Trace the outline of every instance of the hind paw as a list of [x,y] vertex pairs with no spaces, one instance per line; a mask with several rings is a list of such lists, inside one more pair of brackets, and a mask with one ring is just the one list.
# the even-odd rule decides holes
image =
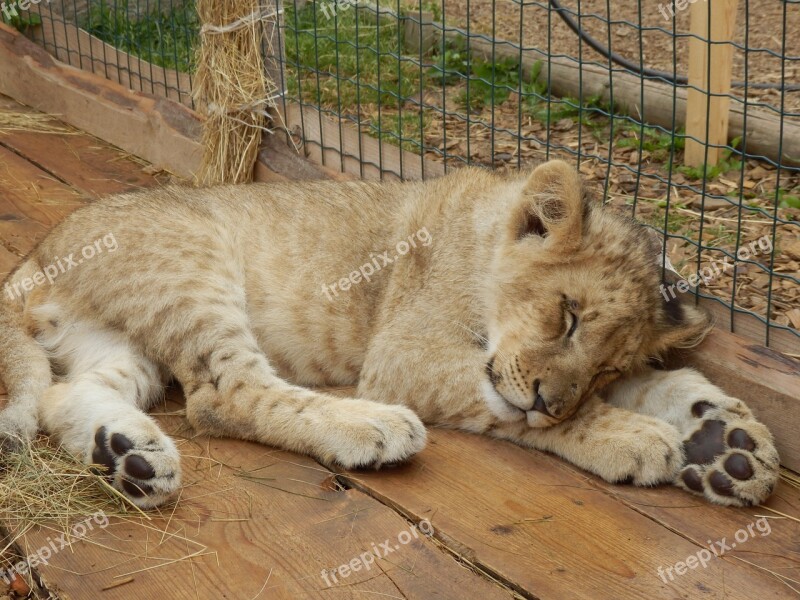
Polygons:
[[26,444],[32,441],[38,430],[38,422],[35,416],[25,411],[8,408],[0,412],[0,453],[17,451]]
[[151,508],[164,503],[180,486],[180,456],[172,440],[148,422],[149,427],[144,430],[127,429],[118,425],[99,426],[94,433],[93,445],[87,461],[98,467],[98,471],[105,475],[115,488],[122,493],[134,504],[142,508]]
[[745,506],[762,503],[771,494],[779,476],[779,458],[771,435],[766,427],[755,419],[744,404],[732,398],[726,398],[722,401],[700,401],[691,406],[691,411],[694,418],[684,433],[684,451],[686,462],[675,481],[676,485],[691,492],[703,495],[708,499],[719,504],[735,506]]

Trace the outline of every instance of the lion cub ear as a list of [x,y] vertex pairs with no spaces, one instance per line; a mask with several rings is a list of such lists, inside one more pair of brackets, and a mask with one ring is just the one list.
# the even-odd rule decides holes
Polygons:
[[514,239],[519,240],[531,236],[545,238],[550,246],[568,251],[575,249],[580,245],[586,208],[583,199],[583,192],[580,177],[575,168],[561,160],[552,160],[537,167],[529,177],[512,211],[511,228],[510,232]]
[[713,328],[713,319],[710,313],[702,307],[697,306],[689,299],[673,298],[669,300],[662,300],[662,309],[658,317],[650,350],[653,355],[660,355],[669,350],[679,348],[691,348],[697,346]]

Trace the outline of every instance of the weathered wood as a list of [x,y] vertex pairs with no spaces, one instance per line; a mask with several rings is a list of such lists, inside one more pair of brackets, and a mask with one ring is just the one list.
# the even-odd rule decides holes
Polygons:
[[[461,567],[423,535],[413,536],[410,522],[363,493],[335,486],[334,474],[307,458],[246,442],[189,437],[183,417],[163,416],[158,418],[169,432],[178,437],[183,457],[184,487],[177,508],[167,507],[146,524],[134,517],[127,521],[113,520],[106,529],[92,532],[88,540],[77,544],[75,550],[59,552],[38,573],[48,582],[53,582],[66,597],[85,599],[171,598],[177,600],[215,597],[248,599],[259,597],[272,599],[394,597],[427,600],[435,589],[437,598],[460,600],[467,589],[476,597],[500,600],[509,596],[501,588]],[[324,578],[321,571],[353,562],[388,541],[392,552],[346,576]],[[39,549],[50,531],[26,534],[26,546]],[[132,583],[104,591],[105,587],[133,576]],[[413,538],[403,545],[406,530]],[[170,403],[165,410],[173,412],[177,405]],[[199,552],[194,559],[181,558]]]
[[[8,251],[2,244],[0,240],[0,282],[9,273],[13,270],[20,261],[21,257]],[[0,389],[2,386],[0,383]],[[0,393],[2,393],[1,388]],[[2,293],[1,289],[0,293]]]
[[171,99],[190,107],[192,106],[192,87],[190,74],[162,67],[126,52],[118,49],[81,29],[74,24],[65,21],[63,16],[51,11],[49,6],[31,5],[29,11],[40,14],[42,25],[31,29],[31,38],[53,53],[57,59],[74,67],[99,74],[128,88]]
[[34,165],[4,147],[0,147],[0,163],[3,167],[0,171],[0,188],[3,192],[0,196],[0,236],[6,249],[13,254],[22,256],[28,253],[45,235],[52,227],[73,211],[83,205],[84,201],[78,192],[60,182]]
[[[742,598],[786,598],[787,588],[769,575],[739,561],[717,560],[676,579],[663,581],[657,569],[665,569],[701,550],[701,545],[657,523],[608,495],[593,477],[580,472],[556,458],[490,439],[458,432],[431,431],[429,447],[406,468],[383,472],[360,472],[344,474],[348,481],[414,520],[428,517],[446,546],[503,581],[511,582],[542,600],[568,597],[574,599],[616,598],[621,599],[695,597],[699,588],[709,597]],[[726,526],[731,536],[743,524],[753,520],[748,512],[716,507],[717,512],[727,513]],[[693,531],[705,543],[704,532],[716,536],[718,532],[699,521]],[[763,537],[748,541],[747,552],[760,552]],[[684,505],[700,503],[686,493]],[[787,541],[799,531],[795,529],[783,540]]]
[[170,100],[132,91],[98,76],[62,64],[37,45],[7,26],[0,24],[0,92],[46,113],[58,115],[66,122],[103,139],[158,166],[185,178],[191,178],[199,165],[200,152],[199,139],[199,119],[191,110]]
[[[131,159],[125,160],[121,153],[103,141],[78,130],[66,133],[27,131],[14,130],[0,133],[0,145],[33,163],[59,181],[65,182],[75,189],[90,197],[98,197],[109,194],[130,191],[159,184],[158,179],[152,174],[145,172],[143,164]],[[34,110],[4,96],[0,96],[0,113],[7,112],[37,114]]]
[[443,165],[402,149],[394,144],[387,143],[362,133],[353,124],[335,119],[323,114],[313,107],[288,104],[284,117],[287,127],[293,132],[303,126],[304,149],[307,157],[317,164],[366,179],[420,179],[441,176],[444,172]]
[[734,35],[738,0],[709,0],[705,2],[696,2],[691,5],[688,82],[686,109],[686,137],[684,163],[689,166],[700,167],[705,164],[716,165],[722,157],[722,148],[728,141],[728,130],[733,58],[732,40]]
[[800,472],[800,436],[797,431],[800,420],[800,362],[757,344],[752,344],[738,336],[716,329],[696,350],[686,353],[683,362],[698,369],[726,392],[745,401],[774,434],[782,465]]
[[[143,92],[133,92],[98,75],[75,69],[53,58],[41,48],[14,30],[0,23],[0,92],[46,113],[58,115],[65,122],[96,136],[185,179],[192,180],[198,167],[201,155],[200,136],[201,117],[189,109],[165,98],[154,97]],[[262,159],[256,167],[256,180],[261,181],[281,180]]]

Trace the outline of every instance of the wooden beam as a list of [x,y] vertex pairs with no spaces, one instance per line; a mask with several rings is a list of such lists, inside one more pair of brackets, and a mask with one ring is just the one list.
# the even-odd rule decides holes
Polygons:
[[0,92],[40,111],[59,116],[62,120],[184,178],[191,178],[199,165],[199,118],[187,108],[170,100],[128,90],[124,87],[87,72],[64,65],[39,46],[6,25],[0,24]]
[[[522,59],[522,71],[527,79],[538,72],[538,82],[550,86],[551,95],[560,97],[587,98],[595,96],[606,102],[613,100],[617,109],[650,125],[658,125],[669,131],[686,126],[687,94],[685,90],[651,80],[642,80],[639,76],[591,64],[580,64],[570,58],[554,57],[548,58],[538,51],[525,50]],[[781,118],[772,111],[760,110],[735,101],[729,109],[728,139],[742,138],[749,156],[762,156],[787,166],[800,166],[800,124]],[[507,42],[493,44],[489,41],[473,38],[470,42],[471,54],[491,61],[493,51],[497,59],[519,60],[520,51]],[[451,31],[446,33],[448,39],[460,36],[463,40],[463,34]],[[783,143],[783,154],[778,154],[781,138]],[[747,117],[745,130],[745,107]],[[705,7],[704,2],[696,3]]]
[[81,29],[74,24],[65,21],[65,17],[41,5],[31,5],[29,10],[41,16],[42,25],[31,29],[30,37],[50,52],[59,60],[74,67],[100,74],[111,81],[115,81],[128,88],[172,99],[189,107],[192,106],[192,87],[190,74],[159,66],[143,59],[118,49]]
[[[131,90],[104,77],[63,64],[14,29],[0,23],[0,93],[43,112],[57,116],[63,121],[112,144],[182,178],[193,180],[201,155],[200,135],[202,119],[196,112],[169,99]],[[256,180],[261,181],[277,181],[285,178],[272,171],[262,159],[256,166]]]
[[[532,597],[545,599],[648,598],[786,598],[786,587],[766,571],[793,567],[784,555],[800,531],[800,525],[787,520],[784,528],[773,524],[775,537],[752,537],[739,551],[742,558],[757,556],[764,570],[738,560],[714,560],[684,577],[661,575],[669,566],[709,545],[707,539],[731,538],[737,530],[755,521],[753,510],[711,507],[703,500],[666,485],[654,490],[608,485],[557,458],[485,437],[459,432],[433,429],[429,433],[429,444],[411,466],[385,471],[362,471],[344,474],[351,486],[369,494],[414,520],[428,517],[447,548],[501,581],[513,583]],[[648,515],[650,503],[679,510],[681,517],[665,516],[666,528]],[[776,506],[791,513],[800,495],[795,488],[780,486],[779,493],[789,501]],[[686,530],[667,524],[672,520],[715,512],[714,521],[691,520]],[[626,491],[631,499],[628,505],[616,501],[614,490]]]
[[689,166],[700,167],[705,164],[716,165],[722,157],[722,146],[728,142],[730,95],[732,74],[733,46],[730,42],[734,33],[738,0],[708,0],[692,3],[689,45],[689,86],[686,107],[686,131],[688,136],[686,141],[684,162]]
[[800,473],[800,436],[797,431],[800,420],[800,362],[774,351],[722,330],[716,328],[697,349],[683,353],[677,365],[694,366],[727,393],[744,401],[752,408],[758,418],[768,426],[774,435],[783,465]]

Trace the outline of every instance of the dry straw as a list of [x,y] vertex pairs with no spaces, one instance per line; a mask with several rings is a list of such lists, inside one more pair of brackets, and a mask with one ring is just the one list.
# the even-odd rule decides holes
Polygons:
[[262,50],[262,43],[270,50],[272,40],[264,37],[265,22],[275,22],[279,16],[276,11],[262,8],[260,0],[197,0],[197,9],[202,25],[194,91],[194,98],[200,110],[206,117],[203,133],[204,155],[197,178],[200,184],[237,183],[252,180],[253,170],[261,140],[269,118],[267,110],[273,107],[277,86],[267,77]]

